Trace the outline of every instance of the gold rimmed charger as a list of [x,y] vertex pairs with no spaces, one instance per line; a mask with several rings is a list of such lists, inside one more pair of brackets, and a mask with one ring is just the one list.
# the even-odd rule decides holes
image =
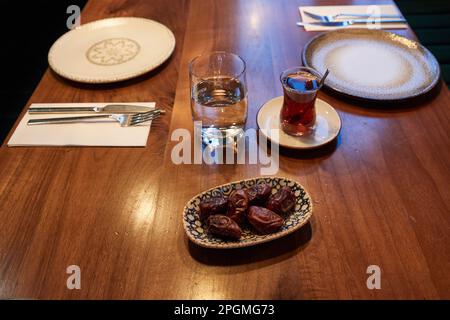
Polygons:
[[359,29],[344,29],[321,34],[315,37],[305,46],[302,57],[305,65],[323,72],[329,67],[330,75],[325,82],[325,86],[340,93],[359,98],[379,101],[400,100],[414,97],[428,92],[438,83],[440,76],[440,69],[437,61],[430,51],[417,42],[389,32],[379,30]]

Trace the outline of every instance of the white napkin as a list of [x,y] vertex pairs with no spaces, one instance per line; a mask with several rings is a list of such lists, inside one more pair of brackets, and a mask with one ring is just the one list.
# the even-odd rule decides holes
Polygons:
[[[46,124],[29,126],[27,123],[29,119],[49,118],[66,117],[88,115],[93,114],[43,114],[39,115],[26,113],[20,122],[7,144],[9,147],[16,146],[103,146],[142,147],[146,146],[150,128],[150,121],[144,124],[131,127],[121,127],[119,123],[111,119],[99,119],[89,123]],[[109,103],[59,103],[55,104],[43,103],[38,104],[33,104],[29,107],[85,107],[94,106],[103,107]],[[155,102],[141,103],[124,103],[116,102],[113,104],[130,104],[155,108]]]
[[[299,7],[302,22],[316,22],[318,21],[306,15],[303,11],[305,10],[312,13],[322,15],[331,15],[341,13],[353,13],[370,14],[375,17],[378,14],[392,14],[401,15],[401,13],[395,5],[348,5],[346,6],[307,6]],[[344,28],[376,28],[374,27],[385,29],[402,29],[407,28],[407,23],[380,23],[375,26],[374,24],[358,24],[349,26]],[[304,27],[306,31],[315,31],[336,30],[344,27],[336,27],[320,26],[306,25]],[[340,17],[336,20],[360,19],[361,18],[349,17]]]

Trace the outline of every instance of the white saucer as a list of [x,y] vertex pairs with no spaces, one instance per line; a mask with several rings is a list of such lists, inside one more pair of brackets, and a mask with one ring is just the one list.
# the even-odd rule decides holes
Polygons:
[[[319,147],[328,143],[337,137],[341,128],[341,121],[339,116],[335,109],[325,101],[317,98],[315,105],[316,111],[316,127],[313,133],[309,135],[300,137],[295,137],[287,134],[281,129],[279,117],[283,101],[283,96],[279,96],[268,101],[261,107],[257,115],[257,124],[263,134],[268,139],[283,147],[297,149],[310,149]],[[277,129],[278,135],[272,135],[270,131]]]
[[175,38],[172,32],[165,25],[149,19],[130,17],[120,17],[99,20],[85,24],[66,33],[57,40],[50,49],[48,56],[49,65],[55,72],[64,77],[75,81],[89,83],[107,83],[125,80],[139,76],[152,70],[160,65],[169,58],[175,48]]

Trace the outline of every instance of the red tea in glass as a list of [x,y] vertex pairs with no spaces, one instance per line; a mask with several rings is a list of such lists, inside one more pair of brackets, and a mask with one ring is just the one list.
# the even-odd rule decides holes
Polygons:
[[280,115],[281,127],[285,133],[295,136],[302,136],[310,133],[314,130],[316,119],[315,102],[320,85],[320,81],[322,77],[320,73],[313,69],[305,67],[298,67],[286,70],[281,74],[280,79],[283,86],[284,97],[283,104]]

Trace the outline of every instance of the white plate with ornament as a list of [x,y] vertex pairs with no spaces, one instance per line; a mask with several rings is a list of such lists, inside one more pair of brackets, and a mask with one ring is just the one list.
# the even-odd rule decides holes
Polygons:
[[165,25],[149,19],[130,17],[121,17],[100,20],[85,24],[70,31],[59,38],[50,49],[48,56],[49,65],[57,74],[74,81],[88,83],[108,83],[120,81],[136,77],[146,73],[156,68],[169,58],[175,47],[175,36]]

